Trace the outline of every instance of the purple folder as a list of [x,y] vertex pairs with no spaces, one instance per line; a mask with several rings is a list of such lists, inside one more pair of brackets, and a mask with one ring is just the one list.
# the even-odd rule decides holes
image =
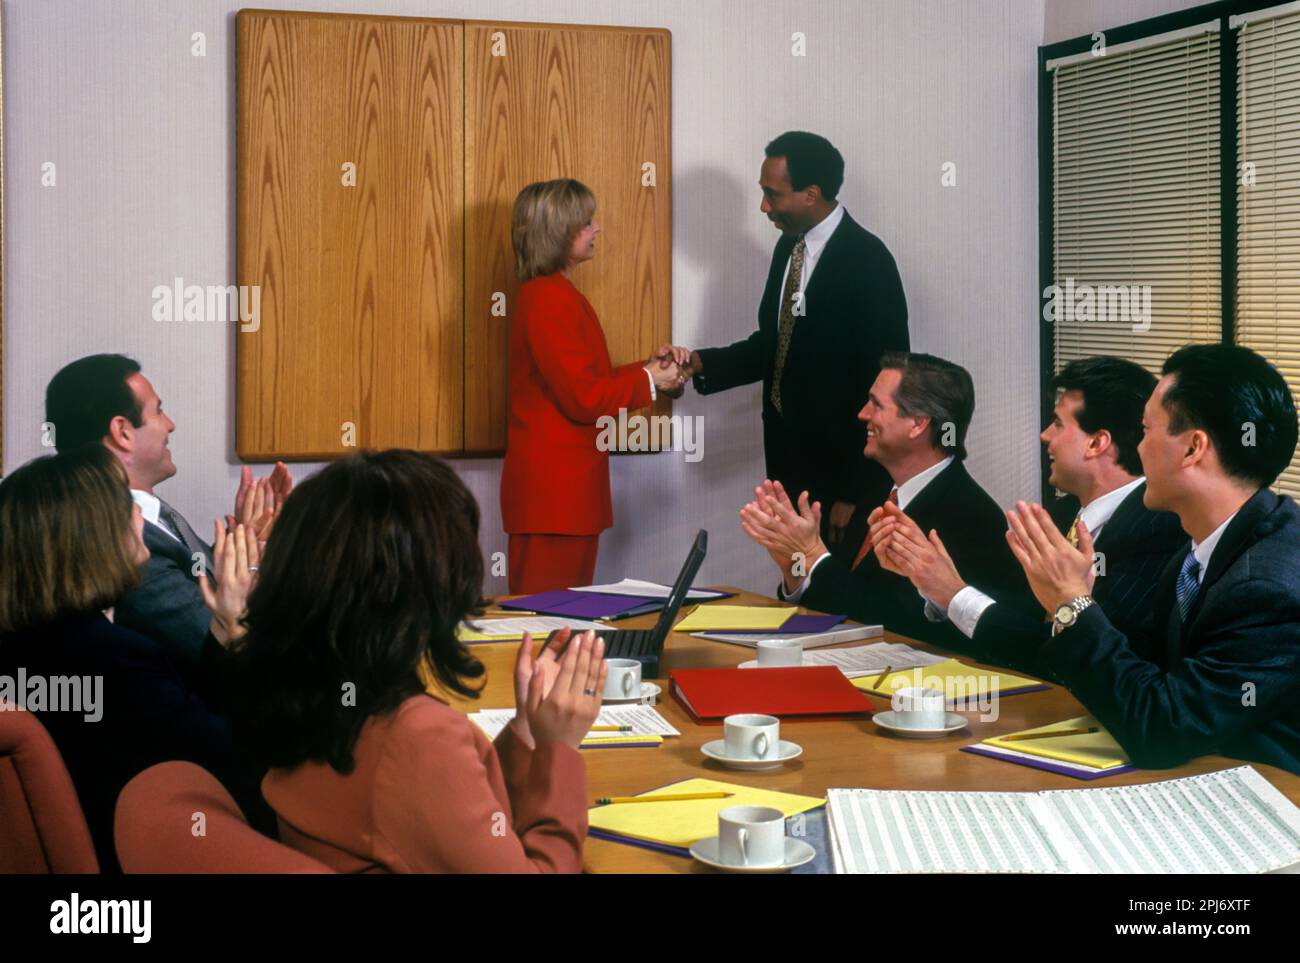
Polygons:
[[776,630],[760,630],[756,629],[728,630],[730,634],[742,634],[772,637],[818,633],[830,630],[839,625],[846,619],[841,615],[795,614],[789,618]]
[[542,614],[584,619],[597,619],[616,615],[649,603],[663,600],[654,598],[578,591],[566,589],[545,592],[501,602],[502,608],[536,612]]
[[1131,765],[1124,765],[1094,772],[1088,772],[1061,765],[1054,760],[1043,757],[1028,758],[1012,757],[985,749],[978,745],[961,747],[961,751],[1059,774],[1082,780],[1090,780],[1121,773],[1133,771],[1137,768]]

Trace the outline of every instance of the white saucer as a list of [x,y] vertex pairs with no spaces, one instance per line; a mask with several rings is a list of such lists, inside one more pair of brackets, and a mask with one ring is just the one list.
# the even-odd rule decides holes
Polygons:
[[785,837],[784,861],[778,865],[763,867],[752,867],[722,862],[719,855],[719,837],[713,836],[696,842],[690,848],[691,855],[697,860],[713,868],[727,872],[754,874],[766,874],[786,872],[810,862],[817,855],[814,847],[805,841],[789,836]]
[[725,746],[725,739],[718,739],[705,743],[700,750],[709,758],[719,762],[728,767],[740,770],[756,771],[776,768],[800,756],[803,751],[801,745],[781,739],[778,744],[779,756],[769,759],[734,759],[726,755]]
[[642,702],[652,698],[656,698],[663,693],[660,686],[651,682],[642,682],[640,692],[637,696],[617,699],[605,698],[602,701],[603,704],[632,704]]
[[935,729],[920,729],[904,727],[895,722],[895,713],[891,709],[873,714],[872,721],[882,728],[889,731],[902,736],[917,738],[930,738],[952,733],[964,728],[968,725],[968,720],[959,714],[951,712],[946,713],[946,724],[943,728]]

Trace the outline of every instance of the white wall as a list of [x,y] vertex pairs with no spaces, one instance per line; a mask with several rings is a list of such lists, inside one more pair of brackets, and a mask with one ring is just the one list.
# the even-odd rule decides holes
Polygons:
[[1103,31],[1204,4],[1207,0],[1045,0],[1043,44],[1050,44],[1098,31]]
[[[267,0],[283,8],[409,15],[662,26],[673,32],[674,340],[692,347],[721,344],[749,333],[776,233],[758,210],[757,173],[766,141],[787,127],[821,131],[841,149],[849,166],[842,198],[855,217],[884,239],[899,262],[909,302],[913,345],[966,364],[977,384],[978,408],[971,436],[971,470],[1002,503],[1038,492],[1037,335],[1036,48],[1043,35],[1043,5],[1035,0],[821,0],[796,7],[783,0],[606,0]],[[4,0],[6,277],[5,470],[39,454],[44,384],[64,362],[91,352],[122,351],[139,359],[178,426],[172,445],[180,473],[160,490],[203,531],[203,520],[228,509],[239,471],[233,453],[233,331],[218,325],[157,324],[150,319],[150,290],[178,276],[200,285],[235,282],[234,17],[238,0]],[[762,475],[758,388],[753,386],[703,400],[689,392],[676,410],[704,416],[705,458],[688,465],[680,453],[614,459],[615,528],[604,535],[597,579],[626,575],[671,580],[697,526],[710,529],[711,549],[702,580],[770,590],[776,569],[740,532],[735,514]],[[484,551],[504,550],[498,507],[499,461],[466,459],[455,465],[484,506]],[[190,56],[193,32],[207,33],[208,57]],[[957,187],[940,187],[940,167],[956,162]],[[40,186],[41,164],[57,164],[57,187]],[[793,31],[807,34],[807,57],[791,57]],[[504,592],[504,579],[492,579],[487,591]]]

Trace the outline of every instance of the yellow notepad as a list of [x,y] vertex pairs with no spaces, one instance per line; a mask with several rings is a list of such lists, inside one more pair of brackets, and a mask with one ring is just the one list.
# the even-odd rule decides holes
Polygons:
[[824,803],[824,799],[755,788],[700,778],[693,778],[641,794],[649,796],[723,791],[733,793],[729,798],[642,804],[612,804],[589,809],[589,827],[638,840],[686,848],[696,841],[716,835],[718,831],[718,814],[721,810],[738,805],[770,806],[781,810],[787,817],[816,808]]
[[[1008,741],[1005,736],[991,737],[983,742],[988,745],[1021,753],[1073,763],[1103,770],[1129,764],[1130,760],[1116,741],[1109,733],[1102,729],[1096,733],[1088,733],[1052,738]],[[1032,733],[1097,726],[1097,720],[1089,715],[1023,731]]]
[[889,698],[896,689],[907,687],[942,689],[949,704],[996,693],[1004,693],[1044,684],[1038,680],[1015,675],[1008,672],[967,665],[952,658],[932,665],[899,670],[890,674],[878,685],[879,673],[850,680],[855,687],[875,695]]
[[692,612],[674,626],[674,631],[681,632],[751,630],[777,630],[797,611],[797,607],[764,607],[709,604],[697,606]]

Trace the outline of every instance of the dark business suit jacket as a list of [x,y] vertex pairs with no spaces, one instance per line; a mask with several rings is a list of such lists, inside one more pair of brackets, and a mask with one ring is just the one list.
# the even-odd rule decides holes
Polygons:
[[[1092,594],[1114,627],[1128,637],[1143,631],[1160,577],[1171,557],[1187,547],[1190,541],[1175,514],[1146,508],[1144,501],[1145,481],[1120,502],[1094,544],[1094,550],[1104,564],[1095,581]],[[984,660],[1043,675],[1044,667],[1035,664],[1037,649],[1050,636],[1051,626],[1042,610],[1035,605],[1032,609],[995,604],[981,614],[973,639],[974,653]]]
[[[969,573],[972,583],[992,597],[1023,606],[1031,598],[1025,576],[1006,543],[1006,518],[997,504],[968,473],[962,461],[954,460],[912,499],[903,511],[927,534],[935,529],[960,572]],[[907,578],[883,569],[873,551],[854,570],[835,556],[820,562],[813,571],[809,587],[801,599],[802,605],[825,612],[844,615],[867,624],[883,624],[885,629],[962,652],[970,642],[948,621],[932,621],[925,616],[923,599]]]
[[867,432],[856,416],[865,404],[883,352],[909,349],[906,300],[895,262],[886,245],[845,214],[826,244],[804,291],[804,315],[794,323],[782,377],[782,413],[770,403],[783,280],[796,237],[783,235],[776,244],[758,314],[758,329],[746,339],[724,347],[699,350],[704,371],[693,380],[698,393],[709,394],[762,380],[762,413],[767,476],[781,481],[793,500],[805,489],[813,500],[821,500],[827,514],[834,500],[875,505],[889,490],[889,481],[880,468],[863,456]]
[[1261,488],[1237,513],[1214,549],[1197,596],[1185,622],[1178,617],[1174,585],[1190,546],[1171,557],[1158,583],[1145,631],[1128,638],[1116,628],[1099,605],[1084,611],[1075,625],[1045,642],[1039,656],[1142,768],[1171,767],[1197,756],[1217,753],[1276,766],[1300,774],[1300,513],[1291,499]]
[[[204,603],[194,570],[195,560],[187,547],[156,525],[146,522],[144,529],[144,541],[151,554],[142,583],[115,606],[115,623],[159,642],[178,667],[192,665],[199,657],[211,624],[211,614]],[[216,584],[209,562],[205,567],[212,585]],[[210,548],[204,543],[203,547],[211,558]]]
[[274,819],[261,799],[259,785],[262,772],[236,754],[226,722],[216,711],[217,671],[224,651],[210,636],[202,657],[184,677],[156,642],[111,622],[100,612],[70,617],[0,638],[0,674],[15,676],[21,666],[28,676],[101,676],[100,718],[89,722],[81,712],[36,711],[59,750],[77,792],[103,870],[112,871],[118,866],[113,841],[113,818],[118,794],[129,780],[148,767],[168,760],[187,760],[206,768],[226,786],[253,824],[273,831]]

